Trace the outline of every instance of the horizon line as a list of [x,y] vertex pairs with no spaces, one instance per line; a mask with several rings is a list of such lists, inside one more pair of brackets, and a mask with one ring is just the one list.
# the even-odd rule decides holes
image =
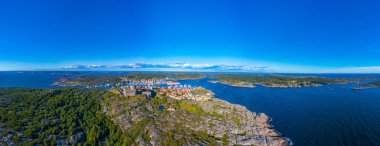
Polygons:
[[188,71],[172,71],[156,70],[158,71],[150,70],[145,70],[141,71],[133,70],[126,71],[128,70],[0,70],[0,72],[164,72],[183,73],[227,73],[225,74],[232,73],[237,73],[256,74],[380,74],[380,72],[368,72],[364,73],[352,72],[353,73],[347,72],[320,72],[316,73],[308,72],[253,72],[233,71]]
[[6,66],[0,67],[0,71],[68,71],[104,71],[145,72],[197,72],[210,73],[214,72],[221,73],[282,73],[317,74],[329,74],[333,73],[338,74],[375,74],[380,73],[380,66],[358,66],[336,67],[329,67],[307,66],[292,65],[286,64],[279,65],[275,64],[260,64],[255,63],[235,64],[206,64],[180,63],[140,63],[118,64],[111,65],[109,64],[91,64],[93,65],[85,64],[77,64],[53,66],[49,65],[43,67],[39,65],[32,65],[25,68],[21,66]]

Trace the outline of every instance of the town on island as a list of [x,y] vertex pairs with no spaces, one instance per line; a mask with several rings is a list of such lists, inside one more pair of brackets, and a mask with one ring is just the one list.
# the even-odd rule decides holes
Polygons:
[[[224,84],[238,88],[253,88],[260,86],[267,88],[300,88],[321,86],[331,84],[357,84],[351,89],[358,90],[380,87],[379,82],[359,82],[367,78],[331,78],[307,76],[265,75],[227,74],[180,73],[132,73],[120,75],[94,75],[73,77],[65,76],[51,84],[56,88],[44,89],[30,89],[4,88],[0,89],[0,103],[3,107],[0,111],[0,131],[3,135],[0,139],[0,144],[21,145],[71,145],[99,143],[105,145],[249,145],[289,146],[293,142],[279,132],[270,124],[271,118],[264,113],[257,113],[242,106],[219,99],[214,92],[203,87],[187,84],[187,81],[205,80],[211,84]],[[52,127],[46,130],[47,126]]]

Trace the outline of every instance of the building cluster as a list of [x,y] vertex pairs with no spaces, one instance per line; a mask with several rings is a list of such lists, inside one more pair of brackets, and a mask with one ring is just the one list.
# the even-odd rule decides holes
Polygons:
[[149,86],[162,85],[166,84],[170,86],[179,85],[180,83],[176,81],[170,80],[168,78],[158,79],[152,78],[154,79],[138,79],[140,80],[132,79],[124,78],[121,80],[127,84],[125,85],[138,86],[144,86],[142,85]]
[[133,79],[124,78],[121,80],[129,84],[130,85],[155,85],[166,84],[167,81],[164,79],[154,79],[156,78],[150,79],[141,79],[139,80]]
[[167,81],[166,84],[170,86],[175,85],[179,85],[180,83],[179,82],[171,81]]
[[173,98],[179,100],[187,99],[199,101],[203,101],[211,99],[213,97],[214,93],[201,87],[193,87],[185,85],[176,86],[178,85],[174,86],[169,86],[164,88],[160,88],[158,89],[158,93],[161,95],[166,95],[171,98]]
[[155,97],[157,91],[159,95],[165,95],[171,98],[179,100],[188,99],[198,101],[203,101],[211,99],[213,97],[214,93],[202,87],[193,87],[190,85],[180,85],[176,84],[172,86],[162,87],[157,87],[153,88],[153,86],[147,85],[129,85],[119,88],[118,92],[122,95],[125,96],[145,95],[149,97]]
[[121,95],[126,96],[143,95],[145,95],[149,97],[153,97],[155,96],[155,92],[151,86],[128,86],[121,88],[119,91]]

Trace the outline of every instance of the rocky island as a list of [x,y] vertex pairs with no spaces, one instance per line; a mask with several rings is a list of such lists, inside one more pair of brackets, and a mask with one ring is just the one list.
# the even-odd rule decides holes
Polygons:
[[[104,112],[118,125],[127,133],[132,133],[135,129],[134,125],[139,125],[140,133],[144,133],[144,135],[139,135],[135,138],[135,142],[141,145],[285,145],[289,145],[289,142],[270,126],[268,116],[262,113],[258,114],[248,110],[243,106],[231,104],[227,102],[210,96],[213,92],[205,90],[201,92],[194,93],[188,97],[184,97],[181,92],[188,93],[185,91],[176,91],[176,94],[184,98],[175,97],[171,93],[174,91],[170,89],[157,89],[158,94],[154,99],[143,96],[115,96],[106,100],[104,106]],[[202,95],[208,95],[205,99]]]
[[362,90],[372,88],[380,88],[380,81],[375,81],[373,82],[359,83],[358,85],[352,88],[352,90]]
[[221,80],[220,83],[228,85],[235,87],[239,87],[250,88],[254,88],[256,87],[252,84],[254,83],[243,81],[233,81]]
[[380,87],[380,81],[376,81],[378,82],[373,82],[367,83],[370,85],[376,87]]
[[127,86],[108,89],[93,88],[89,89],[64,88],[52,89],[29,89],[7,88],[0,89],[0,141],[0,145],[123,145],[213,145],[260,145],[283,146],[289,145],[289,141],[283,137],[270,125],[268,116],[262,113],[257,113],[250,111],[243,106],[231,104],[227,102],[213,97],[213,92],[200,87],[166,88],[154,88],[143,86]]
[[353,82],[351,80],[345,79],[332,78],[314,77],[292,76],[277,76],[273,75],[269,76],[269,75],[265,76],[253,75],[234,75],[225,74],[221,75],[214,75],[210,77],[212,77],[220,80],[221,83],[239,87],[247,87],[251,88],[254,87],[254,84],[261,85],[265,87],[278,88],[286,88],[299,87],[320,86],[326,84],[345,84]]

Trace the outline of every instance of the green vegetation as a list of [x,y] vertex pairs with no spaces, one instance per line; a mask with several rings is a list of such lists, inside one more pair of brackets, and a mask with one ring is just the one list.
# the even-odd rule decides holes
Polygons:
[[180,109],[194,114],[197,115],[201,115],[208,116],[218,119],[224,120],[227,118],[223,115],[221,115],[214,112],[209,112],[205,111],[199,106],[198,105],[185,102],[180,102],[179,105]]
[[323,84],[339,84],[348,83],[348,79],[335,79],[329,78],[315,77],[283,76],[268,76],[248,75],[214,75],[213,78],[215,78],[219,79],[222,83],[231,84],[233,85],[238,84],[242,82],[244,83],[255,84],[260,84],[266,86],[274,86],[272,87],[279,86],[315,86]]
[[109,84],[113,84],[120,83],[122,80],[121,76],[108,75],[106,76],[83,76],[72,80],[64,78],[63,80],[62,78],[58,84],[62,84],[66,86],[97,86]]
[[191,91],[192,94],[196,95],[200,95],[210,93],[212,93],[208,90],[203,88],[202,89],[194,90]]
[[[108,145],[121,144],[125,143],[128,139],[114,122],[102,113],[100,104],[103,99],[114,95],[102,90],[88,89],[55,89],[45,90],[23,89],[0,89],[0,123],[5,130],[9,133],[15,135],[13,139],[15,143],[20,143],[28,145],[40,144],[49,145],[56,145],[61,141],[68,141],[72,144],[77,143],[87,144],[91,145],[105,143]],[[76,135],[79,140],[76,142],[70,141],[70,138]],[[19,132],[22,134],[14,134]]]
[[[253,131],[248,127],[242,127],[249,119],[244,118],[245,113],[240,112],[231,105],[223,101],[215,99],[205,101],[183,100],[176,100],[163,95],[159,95],[153,98],[148,97],[144,95],[128,96],[122,96],[114,90],[98,89],[74,89],[70,88],[50,89],[34,89],[0,88],[0,145],[7,144],[23,145],[148,145],[152,144],[169,145],[182,145],[186,144],[195,145],[199,144],[204,145],[209,145],[232,144],[235,133],[230,133],[236,126],[239,130],[248,131]],[[164,105],[164,109],[158,108]],[[8,139],[5,143],[4,139]],[[247,133],[241,133],[247,135]]]
[[227,141],[228,137],[227,134],[223,134],[222,140],[223,144],[223,146],[228,146],[228,139]]
[[129,81],[137,81],[145,79],[156,79],[156,80],[168,78],[174,80],[193,79],[197,79],[204,78],[204,76],[200,74],[191,74],[173,73],[167,74],[169,73],[133,73],[135,74],[121,75],[107,75],[101,76],[103,75],[91,76],[84,76],[74,79],[63,78],[58,81],[54,84],[64,86],[99,86],[108,84],[112,85],[120,83],[125,83]]
[[161,79],[165,78],[178,79],[182,80],[185,79],[199,79],[204,78],[204,75],[198,74],[194,74],[176,73],[144,73],[142,74],[130,74],[126,76],[129,79],[133,80],[150,79]]
[[151,74],[145,73],[147,74],[129,74],[125,76],[124,77],[130,80],[134,80],[149,79],[162,79],[168,77],[168,75],[166,74]]
[[[140,137],[145,141],[149,141],[150,137],[148,136],[149,131],[155,128],[160,129],[160,138],[156,139],[163,145],[178,145],[187,144],[189,141],[197,143],[201,142],[216,145],[216,138],[202,131],[195,131],[192,129],[184,126],[184,124],[188,122],[187,118],[192,117],[197,120],[191,122],[197,123],[202,121],[201,116],[214,116],[221,119],[221,116],[216,114],[212,114],[203,110],[200,106],[184,101],[180,101],[160,95],[153,98],[148,98],[144,96],[128,96],[130,97],[115,96],[111,98],[107,98],[104,102],[104,105],[110,109],[108,113],[118,125],[127,125],[130,123],[119,119],[126,115],[130,115],[136,119],[133,123],[133,127],[131,128],[124,129],[124,131],[132,141],[127,144],[132,144]],[[159,106],[170,107],[175,107],[176,111],[171,112],[166,110],[158,110]],[[150,109],[149,107],[154,107],[154,109]],[[137,114],[136,111],[140,111]],[[154,120],[151,118],[154,116]]]
[[174,76],[178,79],[183,80],[189,79],[190,80],[196,79],[200,79],[204,78],[204,75],[200,74],[188,74],[179,73],[171,75]]
[[180,103],[180,108],[183,110],[193,113],[197,115],[203,115],[207,114],[204,110],[197,105],[193,104],[190,104],[183,102]]

